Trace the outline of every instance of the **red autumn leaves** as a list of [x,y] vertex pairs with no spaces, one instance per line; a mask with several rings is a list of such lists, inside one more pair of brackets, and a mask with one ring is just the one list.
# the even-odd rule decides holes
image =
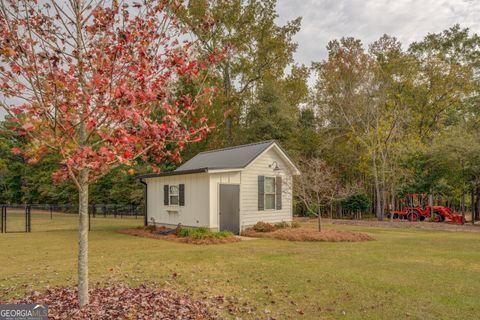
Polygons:
[[42,4],[31,4],[27,17],[25,9],[14,1],[9,4],[15,16],[8,19],[0,15],[1,32],[0,37],[0,86],[5,97],[12,101],[23,101],[22,105],[14,102],[8,109],[13,130],[29,142],[24,150],[11,150],[37,162],[46,152],[54,152],[62,156],[61,167],[53,176],[58,181],[76,177],[81,169],[88,169],[91,182],[118,165],[133,165],[137,159],[159,163],[166,160],[179,161],[181,151],[188,142],[202,140],[209,131],[208,121],[200,111],[208,105],[216,89],[208,86],[207,78],[213,67],[222,57],[222,50],[204,58],[200,57],[194,43],[175,19],[165,9],[167,2],[159,5],[145,5],[141,15],[133,15],[128,8],[116,5],[94,9],[89,19],[85,20],[81,32],[83,42],[80,48],[72,32],[66,29],[58,15],[48,14]]

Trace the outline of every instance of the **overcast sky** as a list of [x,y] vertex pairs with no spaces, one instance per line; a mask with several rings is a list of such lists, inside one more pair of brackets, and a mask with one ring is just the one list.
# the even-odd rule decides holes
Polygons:
[[[295,58],[297,62],[309,65],[313,61],[319,61],[326,57],[326,46],[329,40],[340,38],[344,36],[353,36],[362,40],[363,44],[369,44],[385,33],[395,36],[406,46],[413,41],[420,40],[428,33],[439,32],[457,23],[464,27],[470,28],[473,32],[480,33],[480,0],[278,0],[279,23],[283,24],[287,21],[299,16],[303,17],[301,31],[293,38],[299,45]],[[0,107],[0,120],[5,112]]]
[[294,39],[299,45],[295,58],[297,62],[309,65],[313,61],[319,61],[326,57],[326,51],[325,47],[329,40],[336,39],[346,36],[351,36],[361,39],[365,46],[378,39],[385,33],[397,37],[402,43],[405,49],[412,41],[421,40],[427,33],[437,33],[452,26],[457,23],[464,27],[470,28],[472,32],[480,33],[480,0],[298,0],[278,0],[279,23],[284,23],[299,16],[303,17],[301,30]]

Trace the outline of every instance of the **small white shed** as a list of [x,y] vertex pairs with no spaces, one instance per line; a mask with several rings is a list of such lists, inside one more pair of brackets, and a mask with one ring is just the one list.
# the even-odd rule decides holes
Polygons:
[[146,218],[144,223],[171,226],[175,226],[180,223],[184,226],[193,227],[205,226],[213,230],[229,230],[236,233],[260,221],[274,223],[283,221],[292,222],[292,176],[301,173],[278,143],[272,140],[245,145],[203,152],[197,155],[173,171],[139,176],[145,187]]

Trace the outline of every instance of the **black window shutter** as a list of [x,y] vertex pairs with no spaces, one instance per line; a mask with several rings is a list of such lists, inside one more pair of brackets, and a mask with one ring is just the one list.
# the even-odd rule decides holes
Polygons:
[[179,204],[180,206],[184,206],[185,204],[185,185],[183,184],[179,184]]
[[169,185],[164,185],[164,205],[169,205]]
[[263,211],[264,209],[264,176],[258,176],[258,209],[259,211]]
[[281,210],[282,208],[282,177],[276,177],[276,210]]

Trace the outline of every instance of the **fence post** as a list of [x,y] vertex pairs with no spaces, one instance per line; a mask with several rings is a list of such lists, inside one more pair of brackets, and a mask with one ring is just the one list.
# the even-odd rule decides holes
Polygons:
[[1,229],[0,233],[4,233],[4,211],[6,207],[4,206],[2,206],[1,209],[1,220],[0,218],[1,225]]
[[31,206],[29,206],[28,217],[28,232],[31,232]]
[[31,227],[30,225],[31,221],[30,216],[31,218],[31,209],[30,205],[26,205],[25,208],[25,232],[29,232],[31,231]]
[[53,218],[53,207],[54,206],[50,205],[50,217],[51,221]]

